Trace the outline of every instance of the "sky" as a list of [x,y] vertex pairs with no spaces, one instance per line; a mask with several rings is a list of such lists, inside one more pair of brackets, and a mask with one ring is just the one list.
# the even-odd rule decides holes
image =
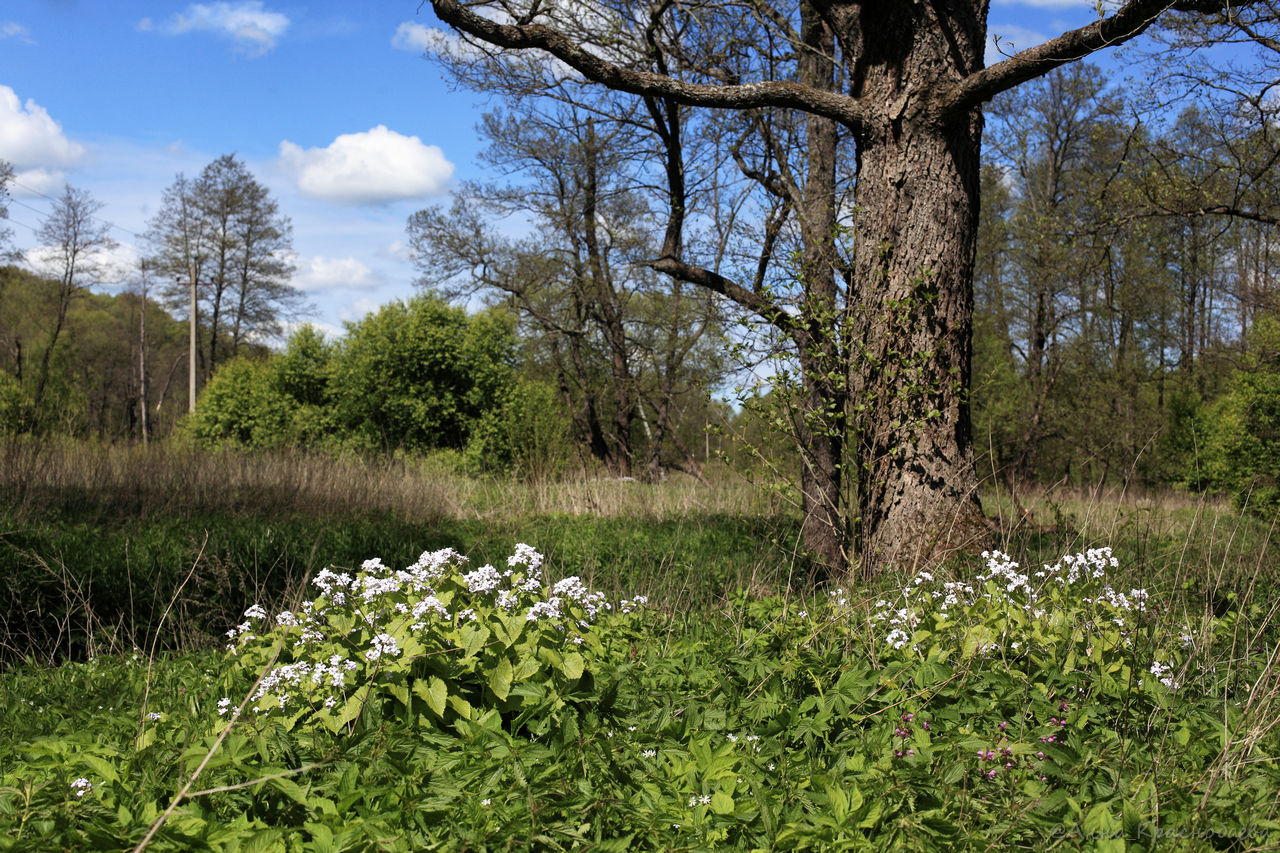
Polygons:
[[[38,258],[36,230],[65,184],[87,191],[104,206],[98,216],[111,224],[121,271],[143,248],[141,237],[159,208],[162,194],[180,172],[192,178],[219,155],[233,154],[247,165],[292,221],[297,285],[312,308],[305,318],[331,335],[384,303],[414,295],[415,272],[406,247],[405,222],[412,211],[448,201],[448,193],[462,180],[483,178],[475,127],[487,106],[485,96],[451,87],[438,68],[422,57],[422,45],[437,23],[428,3],[409,0],[370,3],[245,0],[197,3],[121,0],[5,0],[0,6],[0,157],[16,167],[8,220],[16,247]],[[988,29],[1006,51],[1025,48],[1096,18],[1096,2],[1082,0],[993,0]],[[999,59],[993,38],[987,62]]]

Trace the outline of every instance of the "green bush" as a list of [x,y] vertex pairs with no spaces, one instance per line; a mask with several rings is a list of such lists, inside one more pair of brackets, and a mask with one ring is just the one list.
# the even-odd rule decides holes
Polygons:
[[268,362],[242,357],[226,363],[218,369],[198,400],[195,412],[188,419],[185,429],[197,442],[210,446],[228,443],[254,449],[283,446],[287,441],[295,402],[277,387],[272,365]]
[[0,434],[8,434],[20,431],[29,420],[30,414],[30,401],[16,378],[6,372],[0,371]]
[[1238,504],[1260,514],[1273,514],[1280,510],[1280,319],[1270,316],[1259,316],[1249,336],[1248,356],[1234,374],[1229,391],[1214,408],[1208,454],[1207,471],[1211,484],[1230,493]]
[[349,327],[334,356],[330,382],[334,419],[340,434],[366,446],[384,449],[465,448],[475,422],[501,402],[514,379],[515,327],[508,316],[492,311],[470,316],[432,296],[421,296],[409,301],[392,303]]
[[571,444],[568,422],[555,389],[546,383],[522,380],[513,385],[500,406],[489,409],[474,424],[466,449],[466,469],[473,473],[502,472],[537,478],[553,478],[564,472],[569,460],[565,451]]

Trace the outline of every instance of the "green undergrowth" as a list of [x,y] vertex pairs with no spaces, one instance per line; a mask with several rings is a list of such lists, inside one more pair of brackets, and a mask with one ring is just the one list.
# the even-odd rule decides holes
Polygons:
[[59,511],[33,517],[0,514],[0,575],[7,581],[0,593],[0,666],[21,658],[50,662],[147,647],[158,637],[160,648],[181,649],[206,646],[254,602],[273,605],[288,601],[308,575],[327,565],[354,567],[373,554],[391,563],[410,563],[421,550],[452,546],[480,561],[499,559],[516,539],[538,541],[555,564],[570,566],[594,586],[616,594],[625,588],[646,589],[697,608],[735,588],[784,583],[789,567],[781,542],[795,538],[795,524],[785,520],[715,514],[662,520],[576,515],[549,515],[503,519],[408,519],[389,514],[327,518],[249,515],[110,517],[94,506],[82,512]]
[[300,850],[1077,850],[1252,850],[1280,845],[1277,633],[1267,597],[1216,614],[1174,586],[1135,587],[1107,549],[1023,567],[1001,554],[858,593],[836,589],[814,596],[732,594],[697,609],[599,594],[571,577],[575,565],[549,560],[543,581],[540,554],[521,548],[467,561],[448,551],[318,573],[306,596],[285,612],[251,608],[223,639],[226,650],[149,660],[142,655],[102,657],[52,668],[27,665],[0,676],[0,849]]

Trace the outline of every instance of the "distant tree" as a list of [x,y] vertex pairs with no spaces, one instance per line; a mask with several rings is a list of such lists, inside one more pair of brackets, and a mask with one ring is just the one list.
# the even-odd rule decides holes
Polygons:
[[202,318],[198,345],[201,370],[207,379],[222,359],[241,353],[249,340],[278,335],[282,322],[300,308],[303,296],[288,283],[294,270],[289,260],[292,248],[290,219],[280,214],[277,203],[235,155],[225,155],[210,163],[193,182],[180,174],[164,194],[160,211],[153,217],[148,234],[152,268],[168,282],[161,292],[169,307],[180,316],[189,310],[189,286],[193,274],[197,283],[198,310]]
[[35,414],[39,415],[49,378],[51,359],[66,322],[73,301],[83,294],[89,284],[96,283],[104,267],[103,253],[118,245],[109,235],[110,225],[96,216],[104,204],[93,199],[89,192],[66,185],[63,194],[54,201],[52,209],[37,232],[39,260],[56,278],[58,284],[49,307],[49,332],[37,372],[32,404]]
[[[573,425],[580,448],[613,475],[655,477],[674,467],[700,476],[700,466],[679,430],[682,414],[703,405],[709,388],[721,374],[718,342],[722,315],[713,297],[679,282],[669,283],[642,265],[657,249],[652,236],[657,226],[637,185],[635,165],[644,138],[625,122],[596,122],[590,110],[548,98],[485,115],[480,132],[490,143],[484,159],[513,178],[503,185],[466,185],[450,209],[428,208],[412,215],[407,228],[424,284],[453,297],[477,292],[518,311],[528,356],[547,370]],[[532,219],[533,234],[519,240],[504,236],[496,223],[509,215]]]
[[[7,161],[0,159],[0,220],[7,219],[8,215],[7,199],[9,198],[9,185],[14,175],[13,166]],[[0,227],[0,260],[4,260],[9,257],[11,253],[10,244],[13,232],[7,227]]]
[[349,326],[333,357],[330,385],[333,419],[339,436],[367,447],[385,450],[396,449],[465,448],[475,423],[488,409],[501,405],[514,382],[515,338],[513,321],[509,315],[493,309],[471,316],[437,298],[426,295],[391,304]]

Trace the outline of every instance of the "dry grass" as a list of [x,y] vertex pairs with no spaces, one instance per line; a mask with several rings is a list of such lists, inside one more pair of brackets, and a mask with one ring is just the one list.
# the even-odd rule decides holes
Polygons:
[[556,514],[665,519],[700,514],[750,515],[775,513],[780,509],[743,478],[725,470],[717,473],[710,486],[680,474],[655,484],[603,478],[536,482],[463,476],[436,457],[404,456],[366,458],[353,454],[334,456],[295,452],[249,453],[232,450],[204,450],[173,444],[128,447],[71,442],[10,439],[0,450],[0,499],[18,518],[38,516],[64,509],[82,515],[91,500],[103,518],[175,517],[203,514],[301,515],[323,518],[341,518],[377,513],[412,519],[494,519]]

